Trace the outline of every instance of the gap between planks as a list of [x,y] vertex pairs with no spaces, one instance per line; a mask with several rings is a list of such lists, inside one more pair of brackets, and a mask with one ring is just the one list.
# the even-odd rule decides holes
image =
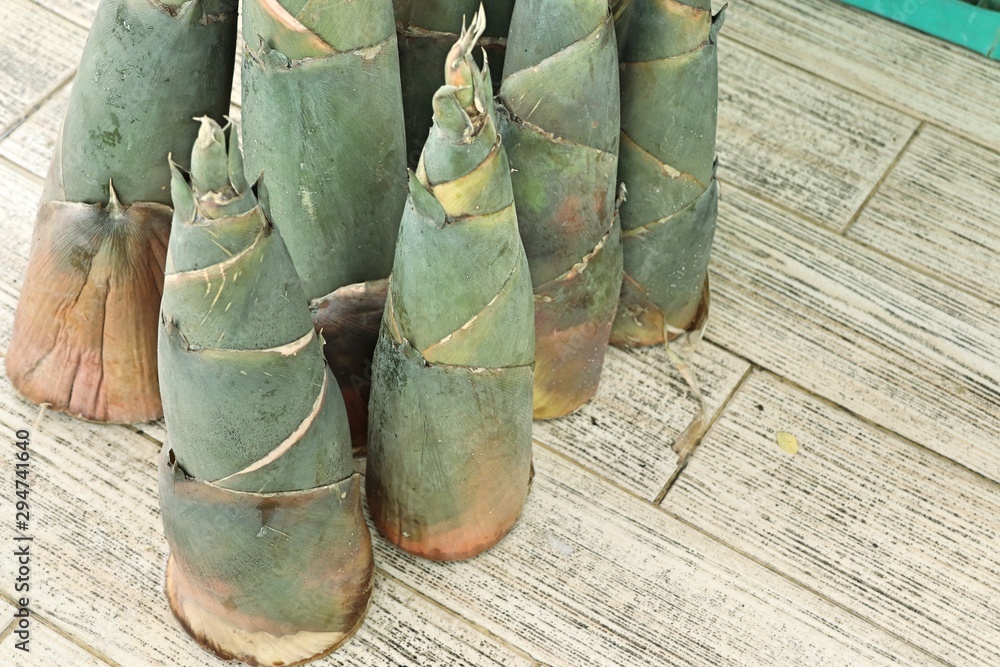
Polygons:
[[840,229],[839,234],[846,237],[852,227],[856,222],[872,200],[878,193],[887,179],[899,163],[907,151],[923,130],[926,125],[926,121],[921,121],[906,141],[885,170],[881,175],[861,204],[841,230]]
[[[851,87],[822,73],[811,70],[795,61],[782,59],[756,46],[752,43],[726,33],[721,45],[728,39],[756,53],[762,57],[779,63],[783,65],[830,84],[838,88],[863,97],[919,121],[923,124],[932,126],[943,131],[965,139],[979,147],[995,152],[998,148],[981,137],[961,131],[959,128],[948,126],[938,119],[914,109],[905,107],[897,103],[891,98],[877,96]],[[873,14],[872,18],[889,21]]]
[[[90,646],[46,617],[32,611],[31,618],[35,621],[39,622],[81,650],[110,667],[123,667],[121,664],[106,656],[96,649]],[[11,634],[17,619],[13,618],[11,622],[0,634],[0,644]],[[0,598],[16,608],[18,603],[10,597],[4,592],[0,591]]]
[[904,636],[887,629],[863,616],[851,608],[830,598],[825,594],[795,579],[789,574],[754,556],[734,545],[694,524],[682,517],[662,507],[657,508],[666,515],[727,549],[778,576],[790,584],[803,590],[851,616],[864,624],[877,629],[896,639],[913,650],[926,656],[934,661],[950,667],[959,667],[951,663],[923,648],[914,644]]
[[0,132],[0,142],[4,139],[24,123],[36,112],[62,89],[72,81],[77,72],[77,68],[73,67],[44,92],[31,104],[26,112],[12,121],[8,126],[3,128]]
[[[731,402],[743,386],[746,381],[757,368],[755,364],[748,362],[748,367],[729,393],[724,399],[709,420],[705,428],[699,435],[693,447],[684,456],[679,459],[675,470],[652,502],[656,506],[661,506],[664,499],[669,491],[680,477],[687,465],[688,461],[699,447],[712,428],[728,407]],[[738,358],[743,358],[723,347],[718,346]]]
[[421,591],[376,565],[376,571],[385,578],[423,600],[430,606],[436,608],[443,613],[458,620],[462,623],[469,626],[479,633],[487,637],[500,646],[532,663],[531,667],[538,667],[540,661],[524,649],[513,645],[473,620],[465,617],[438,602]]
[[[983,300],[981,295],[949,277],[919,265],[890,254],[883,249],[849,235],[850,230],[879,190],[912,143],[916,140],[918,133],[914,132],[862,205],[855,213],[846,227],[840,231],[836,231],[805,213],[740,186],[722,178],[718,178],[720,185],[724,185],[726,189],[736,190],[744,196],[765,203],[805,224],[822,229],[841,237],[844,241],[876,254],[887,260],[888,265],[895,265],[905,268],[976,299]],[[712,339],[709,328],[705,335],[713,344],[735,357],[743,359],[740,355]],[[935,126],[941,131],[956,137],[962,136],[946,128]],[[922,122],[919,128],[921,129],[932,123]],[[997,152],[987,146],[979,146],[985,150]],[[724,190],[720,188],[720,201],[724,195]],[[779,372],[769,369],[773,373],[780,376]]]

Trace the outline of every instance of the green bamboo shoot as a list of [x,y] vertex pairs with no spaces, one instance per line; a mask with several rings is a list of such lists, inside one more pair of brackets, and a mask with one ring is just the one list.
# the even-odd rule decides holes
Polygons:
[[174,166],[172,187],[175,210],[164,284],[159,341],[160,378],[168,438],[160,460],[161,510],[170,551],[165,590],[173,612],[197,641],[223,658],[235,658],[254,665],[287,665],[317,657],[340,646],[360,625],[370,599],[374,570],[370,537],[361,509],[360,479],[353,469],[346,411],[335,381],[327,368],[291,258],[269,218],[263,187],[247,185],[235,136],[228,139],[215,123],[204,118],[192,157],[190,178]]
[[247,170],[252,176],[265,172],[274,216],[302,282],[307,299],[321,298],[344,286],[387,277],[391,269],[394,245],[405,198],[406,181],[402,105],[392,6],[385,0],[246,0],[243,34],[248,46],[244,62],[242,119]]
[[471,52],[485,20],[480,12],[454,46],[445,64],[446,83],[434,97],[434,122],[417,170],[410,178],[410,194],[402,220],[383,324],[374,358],[366,489],[373,521],[392,543],[411,553],[438,560],[455,560],[475,556],[498,542],[515,524],[527,495],[531,474],[531,401],[533,342],[533,309],[528,267],[518,232],[508,164],[492,116],[491,81],[473,62]]
[[130,422],[153,420],[162,414],[157,382],[156,355],[157,320],[171,216],[167,155],[171,152],[184,163],[198,132],[190,118],[206,114],[220,120],[228,110],[236,39],[236,0],[102,0],[83,53],[37,215],[29,260],[6,360],[8,374],[15,388],[28,399],[93,421]]
[[615,196],[619,138],[619,85],[615,35],[607,0],[518,0],[511,23],[506,64],[499,95],[500,127],[510,162],[520,230],[530,265],[535,298],[536,354],[534,397],[534,418],[555,418],[579,408],[596,393],[621,284],[622,259]]
[[715,147],[718,88],[716,41],[723,14],[712,17],[709,0],[685,4],[655,0],[633,0],[628,38],[622,56],[622,130],[619,178],[629,193],[621,208],[624,273],[620,304],[612,333],[612,343],[619,346],[658,345],[682,331],[701,329],[707,317],[708,300],[707,270],[717,217],[718,186],[715,176]]

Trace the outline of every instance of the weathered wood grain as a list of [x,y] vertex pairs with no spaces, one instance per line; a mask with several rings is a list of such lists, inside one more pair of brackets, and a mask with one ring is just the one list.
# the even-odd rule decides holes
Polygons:
[[912,144],[849,231],[850,236],[921,269],[940,276],[995,305],[1000,303],[1000,155],[937,128],[928,126]]
[[[664,508],[862,616],[955,665],[1000,665],[1000,578],[1000,486],[782,382],[769,373],[755,372],[743,385],[664,499]],[[794,457],[780,450],[774,439],[778,430],[795,434],[801,450]]]
[[67,78],[78,62],[86,37],[85,30],[27,0],[3,0],[0,4],[0,24],[3,28],[4,37],[0,42],[0,137],[42,101],[44,97]]
[[997,120],[996,100],[1000,98],[1000,67],[997,62],[956,46],[832,0],[733,0],[724,31],[727,35],[770,55],[923,119],[946,126],[954,131],[1000,149],[1000,124]]
[[0,283],[0,354],[6,353],[18,297],[26,266],[35,212],[42,189],[41,179],[25,172],[0,158],[0,236],[4,241],[0,246],[0,264],[3,268]]
[[[844,228],[918,126],[918,121],[900,112],[763,55],[732,40],[722,39],[719,47],[720,71],[718,144],[720,178],[797,211],[835,230]],[[734,21],[727,19],[726,30]]]
[[97,11],[99,0],[31,0],[37,4],[71,21],[85,30],[89,30]]
[[0,155],[42,178],[46,177],[68,101],[72,83],[70,82],[61,88],[37,110],[0,142]]
[[377,559],[388,572],[512,644],[526,648],[534,658],[554,666],[623,667],[659,665],[811,665],[940,664],[736,553],[642,501],[610,485],[541,447],[535,449],[535,482],[520,523],[496,548],[468,562],[447,564],[422,561],[406,556],[378,538]]
[[[533,435],[536,439],[571,458],[604,477],[648,500],[653,500],[676,469],[677,456],[671,447],[675,439],[683,432],[697,412],[699,404],[661,346],[627,351],[609,348],[598,392],[592,400],[575,413],[559,419],[534,423]],[[704,341],[696,353],[686,359],[706,400],[709,415],[714,414],[736,386],[749,367],[747,363]]]
[[714,309],[707,335],[713,342],[804,387],[993,479],[1000,481],[1000,309],[894,262],[857,243],[796,218],[732,187],[721,208],[712,269]]
[[[197,646],[172,618],[161,590],[166,547],[161,531],[156,492],[155,444],[125,428],[90,424],[48,412],[38,429],[32,429],[30,484],[32,549],[39,556],[33,563],[32,585],[36,611],[121,665],[200,666],[219,663]],[[316,665],[508,665],[523,667],[531,664],[457,618],[388,579],[379,576],[369,620],[344,651]],[[0,383],[0,424],[7,434],[19,428],[32,428],[38,408],[15,397],[5,376]],[[12,558],[1,558],[0,563],[0,592],[12,598]],[[0,466],[0,488],[13,489],[13,465]],[[5,522],[0,535],[9,545],[13,529]]]
[[74,643],[37,619],[32,619],[30,627],[30,636],[29,651],[25,652],[15,647],[15,643],[21,640],[13,635],[8,635],[0,644],[0,654],[7,665],[13,664],[19,667],[108,667],[109,663],[99,659],[80,646]]

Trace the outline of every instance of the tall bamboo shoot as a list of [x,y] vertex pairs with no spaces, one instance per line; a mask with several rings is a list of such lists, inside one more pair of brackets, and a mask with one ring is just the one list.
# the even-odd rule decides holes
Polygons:
[[190,118],[206,114],[220,120],[228,110],[236,39],[236,0],[102,0],[83,52],[37,216],[31,251],[6,360],[8,375],[17,390],[31,400],[93,421],[128,422],[153,420],[162,414],[157,384],[156,327],[171,215],[167,153],[186,163],[197,131]]
[[619,85],[615,36],[607,0],[518,0],[512,17],[504,76],[499,93],[500,128],[510,160],[519,227],[529,261],[535,297],[536,355],[534,394],[534,418],[555,418],[579,408],[596,393],[618,297],[622,267],[619,222],[614,208],[619,132]]
[[628,38],[622,56],[622,132],[619,177],[629,193],[621,208],[624,273],[619,309],[612,332],[612,343],[621,346],[658,345],[682,330],[698,330],[707,318],[708,300],[707,270],[717,215],[718,186],[715,177],[715,146],[718,87],[716,42],[723,15],[712,16],[709,0],[698,0],[688,4],[650,0],[633,0]]
[[165,587],[171,608],[184,626],[200,643],[223,658],[235,658],[254,665],[289,665],[321,655],[341,645],[361,624],[371,594],[374,569],[369,531],[361,513],[360,478],[353,470],[346,413],[337,385],[326,366],[298,278],[280,236],[270,222],[261,185],[251,188],[244,179],[239,149],[214,122],[204,119],[193,151],[190,178],[174,166],[172,187],[175,209],[164,287],[159,344],[160,376],[168,438],[160,460],[161,509],[170,553]]
[[410,178],[410,194],[402,220],[383,324],[374,358],[366,489],[373,521],[389,540],[410,553],[438,560],[470,558],[494,545],[514,526],[527,495],[531,473],[531,397],[533,341],[533,312],[528,266],[518,234],[508,165],[492,116],[491,82],[470,57],[485,20],[480,12],[456,44],[445,62],[446,83],[434,97],[434,122],[417,170]]

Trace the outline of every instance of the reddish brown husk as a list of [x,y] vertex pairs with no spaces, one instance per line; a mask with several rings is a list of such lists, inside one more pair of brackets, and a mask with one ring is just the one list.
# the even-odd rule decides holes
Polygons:
[[156,327],[172,209],[161,204],[143,203],[123,207],[114,199],[110,206],[54,201],[42,202],[37,216],[30,257],[19,301],[27,306],[17,308],[6,364],[11,383],[25,398],[94,422],[140,422],[158,418],[162,413],[157,383],[156,356],[157,331]]
[[676,338],[686,332],[695,332],[703,330],[708,318],[710,299],[709,283],[706,278],[701,295],[693,305],[693,313],[682,318],[683,325],[676,328],[665,322],[662,310],[652,302],[644,289],[630,275],[624,274],[619,307],[615,317],[611,340],[612,344],[619,347],[641,347],[659,345]]
[[[332,485],[307,490],[270,494],[237,492],[191,478],[181,469],[167,444],[160,455],[160,502],[172,510],[163,516],[171,554],[167,565],[165,593],[175,616],[201,645],[224,659],[236,659],[251,665],[295,665],[309,662],[338,648],[359,629],[368,608],[374,573],[369,531],[352,529],[362,523],[360,499],[361,488],[358,474]],[[287,574],[282,587],[276,585],[276,570]],[[262,562],[261,544],[273,541]],[[307,657],[287,663],[288,655]],[[368,581],[367,587],[357,588],[357,581]],[[184,561],[183,554],[198,556]]]
[[324,355],[341,389],[347,409],[351,432],[353,454],[357,457],[364,456],[367,446],[368,407],[371,383],[371,361],[377,340],[389,284],[387,279],[345,286],[324,297],[313,300],[310,306],[315,327],[324,339]]
[[617,294],[614,284],[605,279],[607,274],[615,272],[620,265],[620,229],[616,221],[594,251],[566,274],[535,289],[536,362],[533,405],[535,419],[555,418],[570,413],[591,399],[598,387],[614,313]]

